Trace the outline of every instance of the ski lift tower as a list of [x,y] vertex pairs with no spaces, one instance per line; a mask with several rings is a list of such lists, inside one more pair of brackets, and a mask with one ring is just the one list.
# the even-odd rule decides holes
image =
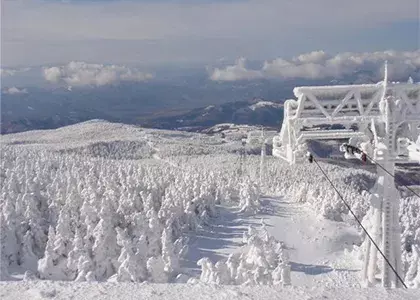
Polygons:
[[[387,64],[385,62],[385,73],[384,80],[376,84],[300,87],[293,89],[297,100],[289,100],[285,102],[284,119],[280,134],[273,139],[273,155],[281,158],[292,164],[305,161],[307,150],[306,140],[334,140],[349,139],[349,144],[360,148],[385,169],[389,174],[381,168],[377,168],[378,178],[372,193],[371,207],[374,219],[372,231],[372,235],[376,244],[381,245],[382,251],[398,274],[402,277],[401,256],[401,243],[398,213],[399,203],[399,193],[394,184],[395,163],[402,163],[419,162],[414,155],[410,155],[410,150],[419,136],[420,114],[420,84],[388,82]],[[369,239],[366,244],[363,278],[367,285],[373,285],[376,281],[375,277],[378,264],[378,252]],[[401,287],[401,282],[384,259],[380,268],[382,272],[381,280],[384,287]],[[338,127],[343,129],[332,129]]]

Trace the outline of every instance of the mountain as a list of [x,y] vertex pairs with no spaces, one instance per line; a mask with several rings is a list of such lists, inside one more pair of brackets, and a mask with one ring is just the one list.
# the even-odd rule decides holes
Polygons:
[[[146,83],[126,83],[113,86],[74,88],[70,90],[64,87],[47,88],[31,87],[26,88],[27,92],[19,94],[8,94],[6,88],[2,90],[1,105],[1,133],[10,133],[38,129],[52,129],[92,119],[101,119],[128,124],[148,124],[162,128],[173,128],[183,126],[176,123],[177,119],[183,118],[194,126],[205,126],[232,120],[232,114],[236,113],[233,118],[241,122],[247,122],[246,118],[249,114],[248,109],[244,112],[238,110],[246,107],[249,99],[262,98],[279,103],[292,96],[292,87],[288,84],[276,84],[268,81],[225,83],[220,83],[198,78],[184,81],[161,81]],[[210,111],[209,116],[198,117],[206,113],[202,109],[212,105],[223,111],[216,116],[216,111]],[[258,113],[252,114],[250,123],[263,122],[264,116]],[[268,124],[276,124],[270,115]],[[218,107],[226,103],[226,107]]]
[[[208,79],[208,74],[201,69],[194,69],[181,76],[173,70],[168,73],[162,70],[155,79],[148,82],[126,82],[98,87],[94,86],[74,87],[42,85],[36,86],[4,86],[2,81],[1,106],[1,134],[40,129],[52,129],[92,119],[101,119],[128,124],[139,124],[150,127],[173,129],[180,128],[195,130],[220,123],[232,122],[279,127],[281,123],[282,108],[276,106],[261,108],[250,107],[257,101],[267,101],[280,104],[289,99],[294,98],[293,88],[297,86],[365,83],[376,82],[382,78],[375,78],[375,74],[367,70],[361,70],[343,78],[307,79],[262,79],[249,81],[245,80],[232,82],[214,81]],[[413,78],[415,81],[420,79],[415,73]]]
[[279,128],[283,119],[283,104],[256,98],[248,101],[243,101],[231,102],[218,105],[212,105],[194,109],[187,111],[176,111],[162,112],[141,118],[139,118],[139,124],[144,127],[167,129],[178,129],[192,131],[199,131],[217,124],[224,123],[229,123],[251,125],[261,125],[269,127],[275,127]]

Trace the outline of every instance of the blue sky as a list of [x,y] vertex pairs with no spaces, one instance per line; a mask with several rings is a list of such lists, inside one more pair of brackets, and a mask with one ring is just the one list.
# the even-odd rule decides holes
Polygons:
[[251,0],[247,1],[199,0],[172,1],[168,0],[150,1],[122,1],[102,0],[92,1],[76,0],[70,1],[4,0],[2,10],[2,67],[45,65],[63,63],[74,60],[105,63],[144,64],[189,63],[209,63],[222,59],[233,60],[242,56],[252,59],[260,60],[291,56],[315,50],[323,50],[329,53],[379,51],[390,49],[399,50],[415,50],[419,48],[419,0],[355,0],[349,1],[327,0],[312,1],[304,0]]

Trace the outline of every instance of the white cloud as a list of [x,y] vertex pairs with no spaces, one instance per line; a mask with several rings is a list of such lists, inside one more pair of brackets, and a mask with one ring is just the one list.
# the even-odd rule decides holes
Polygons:
[[339,78],[346,75],[349,75],[357,71],[371,71],[373,79],[380,79],[383,75],[383,67],[386,59],[388,62],[390,78],[407,78],[415,72],[420,72],[420,50],[410,52],[408,51],[392,51],[361,53],[341,53],[334,56],[330,56],[323,51],[316,51],[300,55],[290,60],[279,58],[269,61],[265,61],[263,67],[258,70],[251,70],[246,68],[244,64],[244,59],[238,60],[235,65],[229,66],[223,69],[215,69],[210,76],[211,80],[228,81],[262,78],[269,78],[292,79],[298,78],[307,79]]
[[2,68],[1,67],[0,72],[1,77],[6,77],[13,76],[19,73],[23,73],[28,71],[32,68],[26,68],[14,69],[6,68]]
[[322,50],[320,51],[315,51],[308,53],[302,54],[292,60],[295,62],[300,63],[320,63],[323,61],[324,61],[329,58],[329,55],[323,51]]
[[236,61],[236,65],[228,66],[224,69],[220,69],[216,68],[210,76],[212,80],[219,81],[227,81],[246,80],[250,80],[257,79],[262,77],[262,72],[255,70],[250,70],[246,68],[245,63],[246,62],[245,58],[240,58]]
[[96,86],[100,86],[117,83],[123,81],[144,81],[153,78],[152,74],[140,72],[139,70],[123,66],[114,65],[92,64],[84,62],[71,62],[66,65],[62,66],[47,67],[43,69],[44,79],[53,83],[58,83],[63,82],[70,86],[84,86],[89,85]]
[[26,89],[25,88],[21,89],[20,89],[16,87],[12,87],[8,88],[5,88],[3,91],[4,94],[11,94],[9,95],[16,94],[24,94],[28,93]]
[[0,75],[3,77],[10,76],[14,76],[16,74],[16,70],[12,69],[5,69],[1,68],[0,71]]
[[59,67],[52,67],[48,68],[44,68],[43,72],[44,74],[44,78],[48,81],[53,82],[57,82],[60,80],[62,72],[61,71]]

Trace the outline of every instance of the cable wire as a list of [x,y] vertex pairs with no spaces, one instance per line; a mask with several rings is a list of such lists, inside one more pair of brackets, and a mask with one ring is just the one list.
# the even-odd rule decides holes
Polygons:
[[[363,153],[368,158],[375,164],[378,166],[388,174],[391,176],[395,179],[397,179],[394,177],[396,176],[391,173],[379,163],[377,162],[365,152],[358,148],[352,145],[346,144],[344,144],[347,149],[347,151],[351,152],[352,154],[355,152],[361,154],[359,153]],[[403,186],[413,193],[415,195],[420,198],[420,195],[417,193],[412,189],[406,185],[402,184],[400,185]]]
[[352,210],[350,206],[344,199],[344,198],[335,186],[326,173],[321,167],[316,159],[312,156],[313,163],[314,161],[318,167],[328,181],[339,196],[347,208],[353,216],[364,232],[384,259],[395,274],[398,279],[406,289],[407,287],[403,280],[395,269],[389,261],[376,243],[370,235],[359,219],[357,217]]
[[[378,166],[384,171],[395,179],[395,175],[394,175],[391,173],[384,167],[379,163],[377,162],[371,157],[365,153],[368,158],[375,164]],[[402,184],[401,185],[403,186],[413,193],[415,195],[420,198],[420,195],[417,193],[412,189],[406,185]]]

